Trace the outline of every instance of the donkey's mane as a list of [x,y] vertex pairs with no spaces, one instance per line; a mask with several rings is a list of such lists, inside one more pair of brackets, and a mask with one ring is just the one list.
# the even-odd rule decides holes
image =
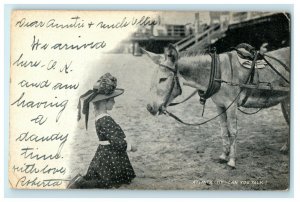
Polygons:
[[179,53],[179,58],[178,62],[182,65],[196,68],[199,68],[199,64],[201,64],[202,68],[204,66],[210,66],[211,62],[211,57],[208,53],[211,51],[208,49],[200,49],[202,50],[194,51],[184,51]]
[[205,49],[200,49],[196,51],[183,51],[179,53],[179,57],[193,57],[198,56],[205,55],[209,54],[210,50],[207,48]]

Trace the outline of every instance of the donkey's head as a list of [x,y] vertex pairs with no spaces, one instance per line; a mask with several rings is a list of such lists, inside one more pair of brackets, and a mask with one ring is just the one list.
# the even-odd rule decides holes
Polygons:
[[160,55],[156,54],[143,50],[155,64],[155,71],[153,75],[150,90],[150,99],[147,105],[147,109],[152,115],[161,114],[166,108],[176,97],[182,93],[181,87],[179,83],[178,76],[177,62],[178,60],[178,53],[176,49],[173,45],[169,45],[165,50],[164,55]]

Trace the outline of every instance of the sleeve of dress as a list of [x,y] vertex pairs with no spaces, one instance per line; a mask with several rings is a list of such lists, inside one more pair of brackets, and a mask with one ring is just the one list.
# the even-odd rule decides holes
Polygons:
[[123,131],[118,124],[116,124],[114,120],[109,116],[106,116],[102,122],[101,124],[105,134],[104,134],[110,143],[111,147],[115,150],[120,151],[126,151],[127,147],[127,143],[125,139],[125,135]]

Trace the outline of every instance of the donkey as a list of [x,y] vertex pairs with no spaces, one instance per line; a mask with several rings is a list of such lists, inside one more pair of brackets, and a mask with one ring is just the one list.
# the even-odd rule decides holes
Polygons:
[[[236,164],[237,116],[237,111],[240,106],[247,108],[266,108],[274,106],[280,103],[285,119],[289,123],[290,106],[289,85],[282,77],[268,66],[261,69],[255,69],[255,73],[253,77],[253,81],[264,81],[274,86],[288,86],[288,91],[275,91],[263,89],[245,89],[240,85],[229,85],[232,84],[244,84],[249,76],[250,69],[243,68],[238,60],[237,50],[232,51],[217,55],[217,62],[219,66],[219,86],[211,93],[210,97],[215,104],[217,111],[220,115],[218,118],[221,130],[222,142],[223,149],[219,159],[226,162],[230,167],[235,168]],[[211,55],[200,53],[189,54],[185,53],[179,54],[174,45],[169,45],[165,50],[165,54],[156,54],[143,50],[144,53],[157,65],[154,72],[150,89],[151,97],[146,109],[153,115],[157,115],[162,114],[174,99],[182,93],[181,83],[178,78],[182,78],[187,85],[195,87],[201,92],[205,92],[210,82],[210,77],[213,59]],[[290,57],[290,48],[283,48],[267,53],[275,58],[280,58],[284,63],[289,65]],[[289,137],[287,141],[281,149],[286,151],[288,148]]]

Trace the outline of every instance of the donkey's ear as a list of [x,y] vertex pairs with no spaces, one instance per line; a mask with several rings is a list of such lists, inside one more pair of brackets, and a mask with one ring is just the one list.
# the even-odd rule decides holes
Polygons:
[[176,63],[179,57],[179,54],[177,49],[176,46],[172,45],[174,44],[169,44],[165,49],[165,57],[170,59],[171,61],[172,62],[174,63],[175,61]]
[[157,54],[144,50],[146,49],[141,48],[142,52],[148,56],[155,64],[160,64],[164,58],[162,55]]

